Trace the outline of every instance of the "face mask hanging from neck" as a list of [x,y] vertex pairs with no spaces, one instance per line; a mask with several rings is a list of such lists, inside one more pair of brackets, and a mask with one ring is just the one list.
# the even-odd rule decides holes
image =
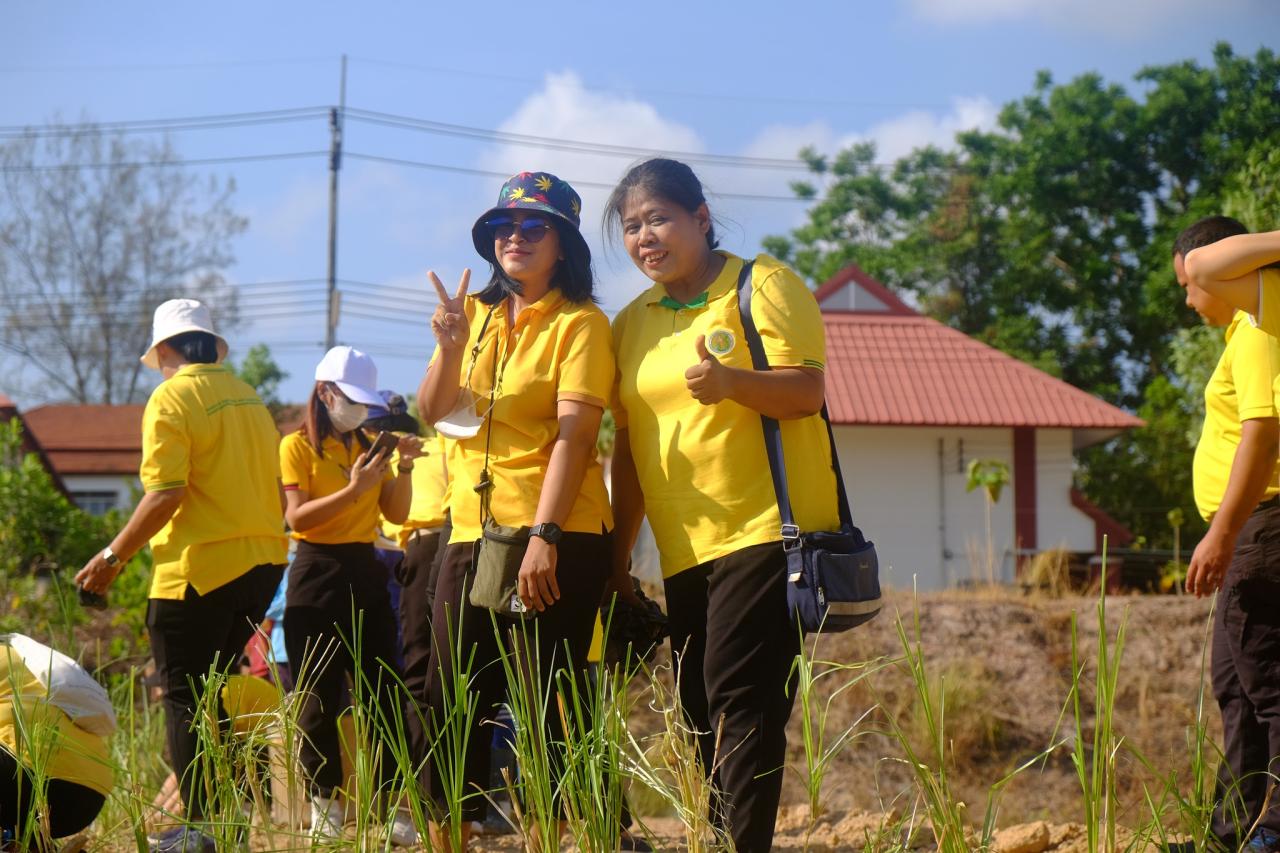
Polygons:
[[343,434],[350,432],[360,426],[367,419],[368,409],[366,405],[353,403],[337,397],[332,403],[326,403],[330,421],[336,431]]

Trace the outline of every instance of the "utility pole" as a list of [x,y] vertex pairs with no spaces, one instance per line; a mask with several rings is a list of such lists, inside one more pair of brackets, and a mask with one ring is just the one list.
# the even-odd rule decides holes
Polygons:
[[338,180],[341,165],[342,137],[345,109],[347,56],[343,53],[341,63],[339,106],[330,110],[331,145],[330,158],[330,170],[327,294],[328,300],[325,346],[326,351],[335,345],[340,306],[340,295],[336,287],[336,279]]

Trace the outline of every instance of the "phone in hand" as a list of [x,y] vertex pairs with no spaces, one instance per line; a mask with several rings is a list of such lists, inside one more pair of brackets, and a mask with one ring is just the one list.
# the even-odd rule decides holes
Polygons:
[[82,585],[77,586],[79,604],[86,609],[103,610],[108,607],[108,600],[106,596],[89,590]]
[[386,459],[389,462],[391,453],[398,447],[399,438],[393,432],[387,431],[381,431],[372,444],[366,456],[366,463],[371,462],[377,458],[380,453],[387,450]]

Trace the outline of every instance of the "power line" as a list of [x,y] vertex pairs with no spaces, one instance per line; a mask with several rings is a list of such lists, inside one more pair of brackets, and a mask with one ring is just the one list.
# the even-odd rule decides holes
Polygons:
[[[640,95],[701,100],[713,100],[743,103],[768,103],[798,105],[856,107],[914,107],[919,108],[950,107],[948,103],[919,101],[867,101],[840,99],[823,99],[757,95],[638,88],[634,89],[614,88],[584,85],[583,90],[633,97]],[[517,82],[540,86],[546,80],[522,76],[439,66],[431,66],[405,62],[352,56],[351,61],[363,64],[398,68],[432,74],[447,74],[506,82]]]
[[167,131],[217,129],[312,120],[326,117],[328,107],[302,107],[267,111],[231,113],[181,117],[96,122],[57,123],[51,126],[11,125],[0,126],[0,138],[48,138],[74,136],[94,129],[116,133],[141,133]]
[[0,166],[0,173],[25,173],[59,171],[71,171],[85,169],[101,169],[112,170],[130,168],[180,167],[202,165],[212,165],[242,162],[252,162],[310,158],[328,156],[328,152],[323,150],[290,152],[250,155],[146,161],[132,161],[68,164],[37,164],[17,166]]
[[440,122],[354,108],[347,111],[351,119],[368,123],[435,134],[509,143],[528,146],[608,156],[633,157],[667,156],[691,162],[735,167],[809,172],[809,167],[804,161],[793,159],[757,157],[654,149],[514,133]]
[[280,58],[253,60],[232,60],[179,63],[95,65],[35,66],[14,66],[0,67],[0,73],[83,73],[186,70],[239,67],[256,67],[298,64],[330,63],[336,57],[299,57],[297,58]]
[[[430,170],[469,175],[505,179],[510,177],[510,173],[397,158],[346,151],[344,156],[355,159]],[[813,200],[796,196],[780,196],[757,194],[720,192],[711,194],[720,198],[753,201],[788,202],[799,202],[808,203]],[[614,189],[614,184],[610,183],[572,179],[567,179],[574,187],[589,187],[610,190]]]

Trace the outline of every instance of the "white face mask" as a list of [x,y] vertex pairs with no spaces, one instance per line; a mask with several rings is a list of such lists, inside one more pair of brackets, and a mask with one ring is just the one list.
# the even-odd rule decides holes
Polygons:
[[367,419],[368,409],[366,405],[353,403],[337,396],[332,403],[326,403],[330,421],[336,431],[343,434],[350,432],[358,427]]
[[450,412],[434,424],[434,428],[447,438],[458,440],[474,437],[478,434],[485,419],[476,413],[477,404],[479,400],[475,394],[467,388],[460,389],[457,405]]

